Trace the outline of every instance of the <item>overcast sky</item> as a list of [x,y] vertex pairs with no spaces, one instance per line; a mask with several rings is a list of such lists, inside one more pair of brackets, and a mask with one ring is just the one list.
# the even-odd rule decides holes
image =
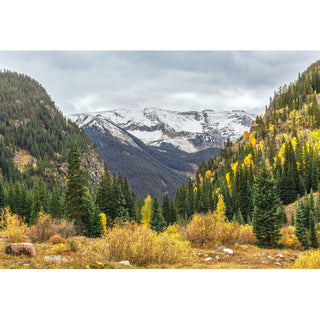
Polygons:
[[7,69],[26,74],[34,78],[43,85],[56,104],[65,114],[81,112],[89,112],[123,108],[159,107],[174,110],[186,110],[213,109],[219,111],[224,110],[241,109],[256,113],[263,112],[269,98],[278,87],[295,80],[299,72],[303,72],[310,64],[320,59],[320,51],[134,51],[0,51],[0,69]]

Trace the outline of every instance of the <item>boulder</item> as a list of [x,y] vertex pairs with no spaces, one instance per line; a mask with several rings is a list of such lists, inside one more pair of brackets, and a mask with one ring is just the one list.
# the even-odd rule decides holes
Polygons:
[[45,256],[44,259],[45,260],[49,262],[55,262],[59,263],[64,262],[68,262],[68,259],[67,259],[60,255],[48,255],[50,256]]
[[232,252],[234,251],[228,248],[226,248],[222,250],[224,251],[223,252],[228,254],[233,255],[234,252]]
[[214,259],[212,257],[208,257],[203,260],[207,262],[208,262]]
[[122,264],[128,266],[130,265],[130,262],[127,260],[123,260],[125,261],[120,261],[119,264]]
[[31,257],[35,257],[36,256],[36,252],[34,247],[32,243],[27,243],[14,243],[7,245],[6,249],[5,250],[6,254],[17,255],[21,255],[23,254]]

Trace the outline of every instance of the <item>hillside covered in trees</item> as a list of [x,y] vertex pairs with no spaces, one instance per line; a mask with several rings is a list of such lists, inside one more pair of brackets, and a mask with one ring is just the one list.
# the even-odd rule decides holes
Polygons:
[[[175,200],[176,211],[180,217],[189,217],[195,212],[206,212],[216,210],[219,195],[222,195],[226,206],[226,216],[229,221],[236,220],[244,223],[253,224],[254,229],[262,228],[261,224],[270,224],[263,215],[269,210],[274,213],[272,225],[278,224],[277,229],[287,221],[283,214],[283,206],[292,203],[309,192],[318,190],[319,181],[320,149],[320,111],[319,107],[320,77],[320,62],[315,62],[306,71],[299,75],[296,81],[279,88],[274,94],[264,116],[258,116],[250,131],[244,133],[242,138],[237,143],[227,143],[226,148],[222,150],[219,156],[201,164],[195,181],[189,181],[187,186],[183,186],[178,190]],[[304,210],[303,225],[306,234],[312,234],[312,226],[320,221],[320,206],[315,208],[311,203],[311,208]],[[293,214],[290,224],[295,225],[295,219]],[[265,245],[271,245],[271,242],[266,241]],[[297,216],[297,224],[301,223]]]

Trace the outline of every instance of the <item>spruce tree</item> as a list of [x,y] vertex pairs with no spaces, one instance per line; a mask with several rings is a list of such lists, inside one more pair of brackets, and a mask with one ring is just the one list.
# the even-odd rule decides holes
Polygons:
[[279,207],[278,211],[279,221],[280,225],[283,226],[287,224],[288,222],[286,212],[284,206],[281,204]]
[[170,224],[170,200],[168,194],[165,194],[162,200],[162,214],[167,224]]
[[245,223],[242,215],[240,209],[238,209],[234,215],[233,217],[233,221],[236,222],[241,225],[244,225]]
[[84,171],[80,167],[81,162],[80,158],[80,154],[77,145],[73,144],[70,147],[67,159],[68,164],[67,179],[65,197],[65,209],[67,217],[74,220],[77,227],[79,233],[86,233],[86,230],[89,223],[88,214],[88,200],[86,196],[87,191],[85,186],[87,181],[86,182]]
[[5,205],[5,199],[4,188],[2,183],[0,180],[0,208],[3,208]]
[[309,241],[307,233],[307,229],[305,226],[305,211],[303,206],[302,201],[299,201],[298,205],[296,209],[295,230],[295,234],[297,237],[303,248],[307,249],[308,247],[309,249]]
[[154,197],[153,201],[152,199],[151,214],[150,225],[151,229],[155,231],[160,232],[164,231],[166,227],[166,223],[160,210],[159,203],[156,197]]
[[41,195],[40,182],[38,179],[34,184],[32,201],[32,205],[31,210],[29,222],[31,225],[35,223],[37,221],[39,212],[43,212],[43,208],[41,200]]
[[257,239],[257,245],[261,247],[271,248],[276,246],[280,236],[280,225],[277,211],[280,204],[277,189],[277,183],[272,177],[266,166],[265,162],[262,160],[260,163],[256,179],[256,183],[254,187],[253,200],[254,206],[253,219],[252,223],[253,227],[253,231]]
[[101,237],[103,233],[103,226],[100,215],[99,209],[94,205],[93,201],[89,201],[88,210],[89,214],[89,218],[88,235],[89,237],[98,238],[96,237]]
[[111,225],[115,218],[116,218],[115,199],[114,197],[112,184],[110,174],[106,165],[105,163],[104,166],[104,171],[100,181],[96,196],[96,203],[100,211],[106,214],[109,225]]
[[313,214],[310,214],[309,217],[310,221],[309,219],[309,239],[310,247],[313,248],[319,248],[319,245],[317,237],[317,233],[316,231],[314,218]]

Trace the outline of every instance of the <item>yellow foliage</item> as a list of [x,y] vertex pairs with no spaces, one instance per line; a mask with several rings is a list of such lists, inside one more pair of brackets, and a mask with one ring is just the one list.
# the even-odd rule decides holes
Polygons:
[[320,130],[318,129],[314,129],[316,130],[312,130],[308,135],[308,140],[309,144],[313,146],[318,150],[320,149]]
[[243,162],[246,167],[248,167],[252,165],[253,165],[253,160],[252,160],[253,158],[251,153],[249,154],[245,157],[244,162]]
[[193,190],[194,194],[195,193],[199,190],[198,189],[196,186]]
[[243,135],[243,139],[247,137],[249,134],[248,130],[247,132],[246,130]]
[[232,165],[232,168],[231,166],[234,176],[236,176],[236,171],[238,166],[238,162],[236,162],[236,163]]
[[256,143],[256,132],[254,132],[250,135],[249,139],[249,143],[253,146],[251,147],[254,147]]
[[279,241],[279,243],[284,245],[285,247],[292,248],[299,248],[301,245],[298,239],[295,234],[295,227],[291,226],[286,226],[281,229],[281,237]]
[[264,152],[264,141],[261,140],[259,144],[261,151]]
[[218,200],[216,212],[217,217],[218,221],[224,222],[226,218],[226,208],[223,195],[221,194],[218,195]]
[[229,171],[226,175],[226,180],[229,188],[231,191],[231,185],[230,174]]
[[105,234],[107,230],[107,218],[105,214],[103,213],[101,213],[99,214],[101,222],[103,229],[103,234]]
[[255,239],[252,231],[252,227],[247,225],[245,226],[241,226],[234,222],[226,222],[225,220],[221,220],[217,214],[210,213],[208,214],[195,214],[190,222],[186,225],[182,231],[184,238],[190,242],[193,247],[198,247],[215,248],[217,244],[230,245],[237,243],[254,243]]
[[253,233],[252,226],[251,226],[247,224],[245,225],[240,225],[239,228],[239,233],[240,231],[238,243],[243,244],[254,244],[256,241],[256,239]]
[[181,240],[177,234],[176,227],[172,226],[169,231],[159,234],[143,225],[138,225],[134,223],[127,223],[121,226],[119,225],[108,231],[105,238],[107,244],[105,255],[108,260],[113,261],[129,260],[131,264],[139,265],[162,264],[170,264],[186,262],[193,262],[194,256],[193,256],[190,242]]
[[284,157],[285,149],[286,148],[285,143],[283,143],[280,150],[278,154],[278,156],[281,160],[281,161],[282,166],[284,163],[284,159],[285,161]]
[[212,175],[212,171],[211,170],[207,170],[205,174],[205,177],[208,181],[210,179]]
[[292,145],[294,150],[295,150],[297,143],[297,139],[298,138],[294,137],[291,139],[291,143]]
[[293,268],[298,269],[319,269],[320,267],[320,251],[318,250],[313,250],[315,251],[310,251],[303,255],[298,258],[295,262]]
[[23,219],[17,215],[12,213],[9,209],[8,206],[7,208],[1,209],[0,218],[0,227],[3,231],[6,238],[6,241],[11,243],[14,242],[16,243],[25,241],[26,237],[27,226],[24,222],[24,219]]
[[142,218],[141,220],[141,224],[146,225],[146,226],[150,224],[149,223],[151,218],[151,212],[152,200],[150,195],[149,194],[145,200],[144,199],[144,204],[142,208],[141,209],[141,214]]

